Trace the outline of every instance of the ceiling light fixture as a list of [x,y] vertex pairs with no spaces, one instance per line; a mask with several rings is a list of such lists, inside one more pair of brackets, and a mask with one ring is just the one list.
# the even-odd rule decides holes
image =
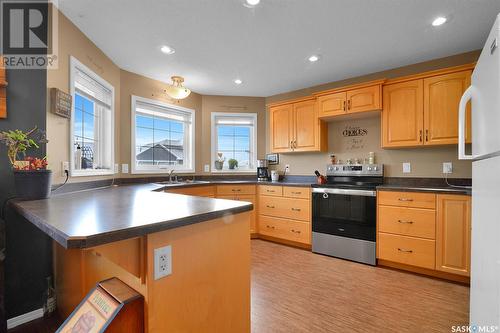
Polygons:
[[248,6],[253,6],[251,7],[258,5],[260,2],[260,0],[245,0],[245,1]]
[[184,78],[180,76],[173,76],[171,77],[172,81],[172,84],[167,86],[165,90],[166,94],[172,98],[175,99],[180,100],[185,98],[189,96],[191,92],[191,91],[183,86]]
[[169,46],[165,45],[163,46],[162,46],[160,50],[164,53],[170,55],[174,53],[175,53],[175,49]]
[[319,56],[317,55],[312,55],[307,59],[311,62],[315,62],[319,60]]
[[239,85],[243,83],[244,82],[240,79],[235,79],[234,82],[235,84]]
[[446,17],[437,17],[432,23],[432,25],[436,27],[441,25],[445,23],[446,23],[447,19]]

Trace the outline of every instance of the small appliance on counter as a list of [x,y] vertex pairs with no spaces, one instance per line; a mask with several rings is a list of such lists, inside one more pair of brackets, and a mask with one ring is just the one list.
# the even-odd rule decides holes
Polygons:
[[261,159],[257,160],[257,175],[258,181],[268,181],[270,177],[270,175],[268,165],[268,160],[264,159]]
[[275,182],[279,181],[279,174],[277,170],[272,170],[271,173],[271,181]]
[[375,164],[337,164],[327,166],[326,183],[313,185],[312,194],[312,251],[318,253],[373,265],[376,265],[376,186],[383,184],[383,165]]

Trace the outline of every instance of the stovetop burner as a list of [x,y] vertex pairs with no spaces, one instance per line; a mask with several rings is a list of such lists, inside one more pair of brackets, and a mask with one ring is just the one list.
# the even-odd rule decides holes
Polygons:
[[373,190],[379,185],[383,184],[383,165],[377,164],[369,164],[349,165],[341,164],[331,165],[327,165],[327,184],[318,185],[318,184],[312,186],[315,187],[348,189]]

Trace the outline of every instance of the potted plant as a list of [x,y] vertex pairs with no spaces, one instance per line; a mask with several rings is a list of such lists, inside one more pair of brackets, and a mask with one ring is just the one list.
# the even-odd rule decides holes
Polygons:
[[235,159],[229,159],[228,161],[229,169],[233,170],[238,167],[238,161]]
[[51,170],[47,170],[47,163],[46,158],[26,157],[26,151],[31,148],[39,148],[39,144],[46,143],[45,134],[36,128],[26,132],[19,130],[12,130],[0,132],[0,142],[4,144],[7,148],[7,155],[13,169],[15,186],[17,196],[22,199],[29,200],[42,199],[46,198],[50,195],[52,174]]
[[221,170],[223,169],[223,166],[225,159],[223,156],[223,153],[220,152],[216,154],[218,158],[215,162],[215,169],[220,171]]

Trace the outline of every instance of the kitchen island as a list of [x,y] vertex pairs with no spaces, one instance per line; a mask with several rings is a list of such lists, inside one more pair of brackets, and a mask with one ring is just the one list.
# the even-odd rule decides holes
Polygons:
[[[162,192],[162,186],[157,184],[144,184],[112,187],[53,196],[45,200],[12,202],[12,207],[28,220],[54,239],[54,265],[58,308],[62,316],[68,316],[87,293],[99,281],[113,277],[117,277],[144,296],[146,332],[188,331],[193,332],[250,332],[250,258],[249,217],[252,204],[245,202],[197,197]],[[172,274],[155,280],[154,250],[169,245],[172,252]]]

